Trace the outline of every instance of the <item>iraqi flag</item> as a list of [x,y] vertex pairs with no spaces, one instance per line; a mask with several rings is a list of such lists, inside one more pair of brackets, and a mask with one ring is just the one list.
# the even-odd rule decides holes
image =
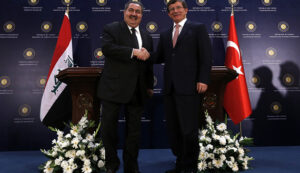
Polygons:
[[41,103],[40,114],[40,118],[43,123],[48,126],[52,126],[60,128],[65,120],[71,115],[71,101],[69,91],[68,93],[66,84],[58,80],[55,76],[61,71],[69,67],[73,67],[72,37],[71,30],[70,20],[69,19],[68,12],[66,12],[63,19],[55,49],[48,74],[45,89],[42,98]]
[[239,123],[250,115],[252,112],[246,81],[245,76],[245,72],[243,66],[241,54],[239,47],[238,39],[235,25],[234,16],[233,12],[232,12],[230,20],[229,32],[226,50],[225,65],[229,68],[234,70],[239,74],[236,78],[228,83],[225,90],[224,99],[224,107],[231,119],[235,124]]

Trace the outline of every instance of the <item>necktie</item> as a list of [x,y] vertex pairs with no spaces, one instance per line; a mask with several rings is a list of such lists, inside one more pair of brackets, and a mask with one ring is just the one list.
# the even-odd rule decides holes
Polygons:
[[177,24],[175,26],[175,32],[173,38],[173,47],[175,47],[179,34],[179,30],[180,26],[181,25]]
[[136,34],[135,35],[136,31],[135,28],[133,28],[131,29],[132,33],[132,37],[134,42],[134,48],[138,48],[137,49],[139,48],[138,40]]

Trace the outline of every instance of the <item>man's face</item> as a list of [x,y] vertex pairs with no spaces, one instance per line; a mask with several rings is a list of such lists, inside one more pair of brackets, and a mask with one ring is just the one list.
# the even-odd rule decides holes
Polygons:
[[185,17],[186,19],[186,15],[188,11],[188,9],[187,8],[183,8],[183,6],[181,2],[177,2],[175,3],[170,5],[169,8],[169,12],[168,14],[171,19],[176,23],[178,23],[184,19]]
[[142,17],[142,9],[140,5],[132,3],[130,3],[128,7],[124,12],[124,20],[129,26],[134,28],[138,26],[140,24]]

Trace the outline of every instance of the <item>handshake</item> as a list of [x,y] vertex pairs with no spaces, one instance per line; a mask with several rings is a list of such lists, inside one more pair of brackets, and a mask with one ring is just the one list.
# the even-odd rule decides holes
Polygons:
[[149,52],[143,47],[140,49],[133,49],[133,56],[134,56],[138,57],[136,58],[143,61],[146,61],[150,56]]

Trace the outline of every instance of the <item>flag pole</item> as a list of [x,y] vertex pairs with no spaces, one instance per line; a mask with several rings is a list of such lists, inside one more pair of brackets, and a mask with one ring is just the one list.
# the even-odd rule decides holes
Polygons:
[[67,9],[66,12],[68,16],[69,14],[69,2],[67,5]]

